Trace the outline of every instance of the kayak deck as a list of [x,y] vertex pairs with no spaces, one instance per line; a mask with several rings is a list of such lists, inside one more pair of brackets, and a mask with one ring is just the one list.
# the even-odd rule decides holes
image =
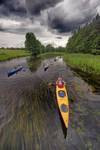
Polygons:
[[69,105],[67,93],[65,86],[65,83],[63,88],[59,88],[57,84],[56,85],[56,89],[57,101],[61,116],[63,120],[65,127],[68,128],[69,118]]

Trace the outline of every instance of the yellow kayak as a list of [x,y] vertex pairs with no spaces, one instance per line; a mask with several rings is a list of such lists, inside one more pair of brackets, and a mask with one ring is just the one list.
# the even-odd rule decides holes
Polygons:
[[62,84],[64,85],[59,86],[59,82],[58,84],[59,81],[57,81],[56,84],[56,91],[57,101],[61,116],[64,124],[66,128],[68,128],[69,118],[69,106],[68,97],[65,85],[65,83]]

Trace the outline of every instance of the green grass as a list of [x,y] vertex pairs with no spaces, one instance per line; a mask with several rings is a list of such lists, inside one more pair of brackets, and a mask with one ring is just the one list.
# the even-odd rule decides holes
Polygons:
[[53,52],[51,53],[46,53],[41,55],[41,59],[45,59],[47,58],[59,56],[63,56],[65,63],[68,65],[87,82],[94,87],[94,92],[99,92],[100,90],[100,55],[85,54],[75,53],[77,54],[73,53],[55,52],[53,54]]
[[45,53],[40,55],[41,59],[52,58],[58,56],[62,56],[66,53],[62,52],[47,52],[49,53]]
[[[84,72],[91,74],[100,75],[100,55],[96,55],[95,57],[95,55],[87,54],[77,54],[73,53],[73,54],[61,52],[49,52],[51,53],[46,53],[39,55],[41,58],[42,59],[51,58],[49,57],[63,56],[66,63],[70,65],[73,68],[79,69]],[[29,53],[24,50],[10,50],[0,49],[0,61],[10,60],[11,59],[15,58],[22,57],[30,55]]]
[[9,60],[15,58],[27,56],[30,54],[24,50],[12,50],[0,49],[0,61],[4,61]]
[[93,74],[100,75],[100,55],[94,56],[96,55],[86,54],[65,54],[64,57],[65,63],[66,61],[68,65],[69,64],[71,67],[79,69],[83,71],[84,72],[85,72]]
[[42,59],[47,58],[59,56],[63,56],[64,57],[64,61],[68,64],[73,68],[76,68],[82,70],[84,72],[90,73],[98,75],[100,75],[100,55],[83,54],[67,53],[61,52],[63,53],[59,52],[54,52],[49,53],[45,53],[41,55],[40,55]]

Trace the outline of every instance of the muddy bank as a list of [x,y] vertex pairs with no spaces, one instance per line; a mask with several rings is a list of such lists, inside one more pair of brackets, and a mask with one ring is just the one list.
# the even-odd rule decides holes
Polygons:
[[[92,88],[84,81],[79,77],[77,77],[73,71],[62,61],[57,60],[55,63],[53,59],[48,59],[43,61],[38,67],[35,72],[31,72],[28,68],[26,72],[21,72],[16,75],[11,77],[12,78],[7,78],[6,74],[8,69],[20,63],[22,65],[27,68],[28,67],[26,59],[19,59],[14,61],[10,61],[2,64],[0,62],[0,150],[46,150],[44,149],[53,150],[90,150],[88,149],[95,150],[99,150],[100,145],[99,140],[100,142],[100,124],[99,120],[100,116],[100,94],[96,95],[92,92]],[[57,107],[55,96],[55,89],[49,89],[47,85],[50,82],[55,82],[59,75],[63,77],[67,84],[67,89],[69,97],[70,105],[70,120],[67,139],[64,139],[64,137],[58,112]],[[49,68],[45,73],[44,68],[44,64],[50,64]]]

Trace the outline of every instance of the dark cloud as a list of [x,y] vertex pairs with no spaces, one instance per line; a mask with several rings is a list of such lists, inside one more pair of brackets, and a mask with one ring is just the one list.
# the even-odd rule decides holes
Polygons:
[[22,0],[23,2],[18,1],[20,0],[9,0],[11,1],[6,0],[2,0],[1,2],[0,0],[0,16],[8,16],[12,15],[21,16],[25,16],[26,14],[26,9],[24,3],[24,1]]
[[[60,41],[62,41],[60,45],[66,43],[66,37],[69,37],[72,33],[73,30],[75,30],[81,26],[91,21],[91,19],[97,14],[97,10],[100,14],[100,0],[50,0],[0,0],[0,32],[5,33],[3,34],[9,33],[10,36],[13,33],[19,36],[19,35],[24,37],[25,33],[28,32],[34,32],[39,38],[48,43],[50,41],[55,41],[59,46]],[[8,39],[8,46],[9,44],[9,37]],[[1,40],[2,38],[2,36],[1,35]]]
[[1,18],[3,16],[9,16],[9,12],[8,8],[5,7],[5,5],[0,5],[0,14]]
[[55,37],[58,39],[62,39],[62,37],[58,36],[60,37]]
[[0,0],[0,5],[4,3],[4,0]]
[[[59,18],[55,17],[52,21],[52,19],[49,19],[49,25],[52,29],[56,29],[58,32],[62,33],[66,32],[70,32],[74,29],[76,28],[75,22],[73,25],[72,22],[66,22],[68,23],[64,22],[65,21]],[[49,18],[50,18],[50,17],[49,16]]]
[[92,0],[76,0],[78,1],[70,0],[64,0],[64,1],[55,7],[50,9],[49,8],[48,15],[48,25],[51,29],[55,29],[59,32],[61,33],[70,32],[74,30],[75,30],[81,26],[82,26],[87,23],[90,22],[97,13],[97,7],[100,6],[100,2],[99,0],[95,0],[95,2]]
[[1,25],[0,27],[0,31],[4,32],[7,31],[3,28],[2,27]]
[[41,11],[54,6],[58,3],[62,1],[63,0],[26,0],[26,6],[28,10],[31,15],[39,15]]
[[82,20],[81,19],[77,20],[65,20],[62,18],[56,17],[52,19],[52,17],[50,20],[50,16],[48,21],[49,22],[48,24],[52,29],[56,29],[56,30],[61,33],[71,32],[75,30],[85,24],[89,22],[92,18],[92,16],[89,16],[87,17]]

